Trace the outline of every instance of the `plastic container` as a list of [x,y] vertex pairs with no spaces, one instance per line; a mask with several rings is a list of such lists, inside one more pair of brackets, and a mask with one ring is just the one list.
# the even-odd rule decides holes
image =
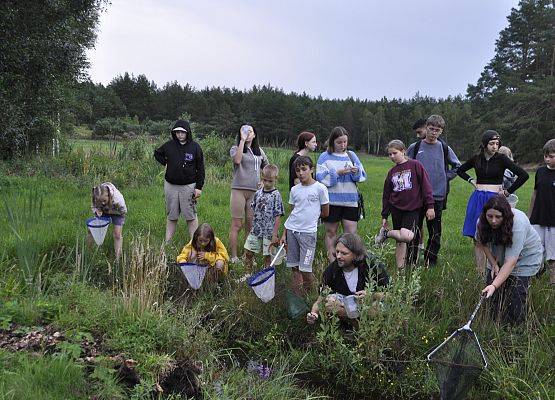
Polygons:
[[517,203],[518,203],[519,198],[518,197],[516,194],[509,194],[506,199],[511,207],[511,208],[515,208]]
[[108,229],[108,226],[111,222],[111,218],[107,217],[94,217],[86,220],[86,224],[96,244],[100,247],[103,243]]
[[356,296],[354,295],[344,296],[343,301],[344,307],[348,318],[354,319],[359,317],[358,305],[357,303]]

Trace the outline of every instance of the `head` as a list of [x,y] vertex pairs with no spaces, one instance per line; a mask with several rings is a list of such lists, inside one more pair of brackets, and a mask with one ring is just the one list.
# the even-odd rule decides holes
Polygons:
[[482,136],[481,143],[480,147],[484,154],[486,154],[490,156],[495,154],[499,150],[500,142],[500,135],[496,131],[492,130],[486,130]]
[[513,155],[511,149],[506,146],[500,146],[497,152],[506,156],[512,161],[514,161]]
[[207,223],[203,223],[196,229],[193,235],[192,242],[192,247],[197,251],[212,252],[216,250],[215,234],[211,226]]
[[477,233],[478,241],[482,244],[492,243],[507,246],[512,245],[512,232],[514,215],[508,202],[504,196],[494,196],[485,203],[479,218]]
[[339,267],[343,268],[351,266],[356,262],[364,259],[366,255],[366,248],[361,238],[357,234],[351,233],[344,233],[336,239],[335,244],[336,259]]
[[347,150],[348,142],[348,133],[346,129],[342,126],[338,126],[333,128],[327,142],[327,152],[331,154],[331,153],[336,152],[344,152]]
[[546,166],[550,169],[555,169],[555,139],[550,139],[552,140],[547,141],[545,145],[543,146],[544,160],[546,164]]
[[416,134],[417,139],[424,139],[426,136],[426,119],[422,118],[420,118],[413,124],[412,129]]
[[294,160],[293,166],[299,179],[301,184],[310,182],[312,178],[313,168],[313,163],[311,158],[307,156],[300,156]]
[[260,156],[261,154],[259,144],[259,135],[255,127],[250,124],[243,124],[237,134],[236,141],[237,146],[240,142],[241,136],[241,131],[244,130],[249,132],[249,136],[245,143],[243,151],[244,153],[248,152],[249,147],[255,155]]
[[305,149],[305,148],[310,151],[315,151],[317,144],[316,138],[314,133],[306,131],[304,131],[299,134],[297,138],[297,150],[299,151]]
[[109,189],[107,185],[102,184],[97,186],[93,187],[92,192],[93,203],[95,208],[105,213],[111,208],[113,200]]
[[177,120],[174,124],[172,128],[172,137],[176,140],[183,144],[191,140],[192,134],[190,126],[189,121],[183,120]]
[[387,148],[387,152],[390,159],[396,164],[402,163],[407,160],[405,156],[406,148],[404,144],[401,140],[393,140],[388,143]]
[[277,166],[273,164],[269,164],[264,167],[262,171],[262,175],[263,189],[267,191],[274,189],[275,187],[279,170]]
[[442,134],[445,127],[445,120],[439,115],[432,115],[426,119],[426,136],[425,140],[430,143],[435,143],[441,134]]

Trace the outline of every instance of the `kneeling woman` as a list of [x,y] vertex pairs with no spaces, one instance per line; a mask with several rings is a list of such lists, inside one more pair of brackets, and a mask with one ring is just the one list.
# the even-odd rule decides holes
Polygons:
[[525,320],[527,296],[531,278],[539,271],[542,261],[543,252],[540,238],[528,219],[525,213],[517,209],[512,209],[504,196],[496,196],[487,201],[479,218],[476,235],[476,242],[480,249],[484,251],[488,261],[488,270],[486,276],[487,285],[482,291],[488,298],[492,296],[494,319],[501,312],[502,323],[519,324]]
[[[336,313],[340,319],[347,319],[347,312],[345,308],[345,297],[354,295],[358,301],[367,296],[365,288],[369,279],[373,279],[377,286],[386,286],[389,282],[389,278],[385,272],[380,273],[376,269],[372,269],[366,262],[366,250],[362,240],[357,234],[345,233],[336,239],[335,244],[336,258],[326,269],[323,274],[322,284],[322,288],[329,288],[332,292],[325,297],[321,294],[307,315],[307,323],[312,324],[318,319],[320,311],[320,303],[325,302],[325,311],[329,313]],[[381,300],[383,295],[379,293],[374,293],[371,300]]]

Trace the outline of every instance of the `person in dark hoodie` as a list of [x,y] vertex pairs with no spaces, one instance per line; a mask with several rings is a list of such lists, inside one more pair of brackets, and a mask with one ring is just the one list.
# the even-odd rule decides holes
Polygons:
[[204,159],[202,150],[200,145],[192,139],[192,134],[189,122],[185,120],[176,120],[171,132],[172,138],[154,151],[154,157],[158,162],[166,167],[164,187],[167,217],[166,232],[166,241],[170,242],[175,232],[180,213],[187,222],[190,238],[198,227],[198,222],[196,210],[196,204],[201,195],[205,177]]

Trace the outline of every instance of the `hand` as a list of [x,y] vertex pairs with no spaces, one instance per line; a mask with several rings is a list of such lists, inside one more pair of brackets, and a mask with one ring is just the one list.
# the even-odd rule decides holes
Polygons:
[[470,182],[474,188],[477,188],[477,185],[475,180],[473,179],[471,179]]
[[361,299],[365,297],[366,296],[366,292],[365,290],[361,290],[356,292],[355,291],[355,296],[357,299]]
[[192,262],[196,262],[197,258],[197,252],[193,249],[189,255],[188,260],[188,261]]
[[274,234],[271,239],[271,242],[270,247],[272,247],[272,246],[276,247],[280,244],[280,240],[276,234]]
[[279,241],[279,243],[280,245],[285,244],[285,245],[287,244],[286,239],[286,232],[284,232]]
[[203,191],[199,189],[195,189],[194,194],[194,198],[197,199],[201,197],[202,192]]
[[359,172],[359,168],[355,166],[354,166],[350,168],[350,172],[353,174],[357,174]]
[[508,191],[504,189],[502,189],[497,193],[500,195],[505,196],[503,197],[508,197],[509,195]]
[[345,167],[347,168],[339,169],[336,171],[338,175],[346,175],[351,173],[351,168],[349,167]]
[[313,312],[309,312],[307,315],[306,319],[308,324],[314,324],[318,318],[318,314]]
[[491,284],[487,286],[482,290],[482,294],[485,294],[485,297],[488,298],[492,296],[496,289],[494,285],[492,284]]
[[197,255],[197,257],[199,260],[203,260],[205,256],[205,252],[203,251],[199,251]]
[[427,220],[433,220],[435,217],[435,210],[433,208],[426,210],[426,216]]
[[97,217],[101,217],[103,214],[104,213],[100,210],[96,210],[95,212],[95,216]]
[[388,227],[388,220],[386,219],[382,219],[382,228],[383,226],[386,230]]

